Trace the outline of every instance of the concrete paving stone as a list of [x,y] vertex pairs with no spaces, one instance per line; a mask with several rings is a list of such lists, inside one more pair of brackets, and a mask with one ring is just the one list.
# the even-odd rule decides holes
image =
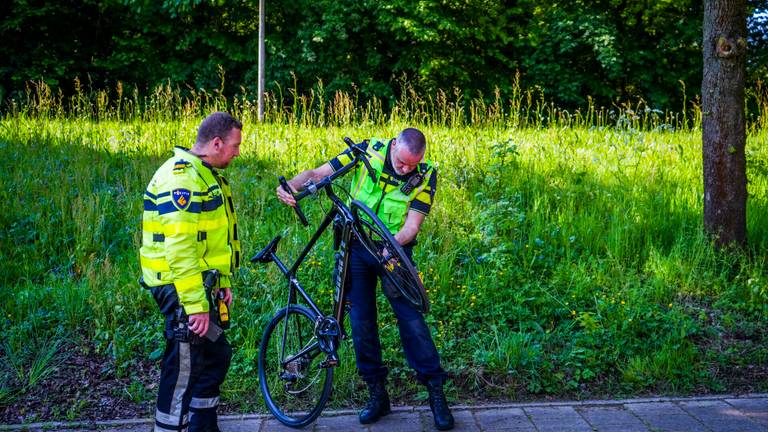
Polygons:
[[[474,417],[471,411],[467,410],[451,410],[454,417],[454,430],[465,432],[479,432],[480,430],[477,425]],[[434,426],[434,420],[431,412],[425,412],[422,417],[427,426],[424,430],[431,431],[438,431]]]
[[727,419],[731,417],[741,418],[743,414],[739,412],[731,406],[723,401],[718,400],[716,401],[684,401],[677,403],[683,410],[696,417],[702,419]]
[[482,431],[494,432],[509,431],[535,431],[533,424],[528,418],[523,409],[517,408],[503,409],[479,410],[474,412],[474,416]]
[[390,432],[394,431],[401,432],[423,432],[424,428],[423,422],[421,416],[421,411],[411,411],[407,412],[395,412],[383,417],[377,422],[370,426],[370,432]]
[[757,425],[757,423],[751,421],[746,414],[733,406],[723,401],[689,401],[678,403],[683,409],[706,425],[725,423],[730,423],[739,424],[743,422],[747,424],[753,424]]
[[593,431],[592,427],[588,424],[574,408],[569,406],[558,406],[556,407],[538,407],[524,408],[526,413],[539,432],[557,431],[562,432],[570,432]]
[[494,427],[487,428],[480,424],[481,429],[480,430],[484,432],[536,432],[535,426],[531,423],[514,426],[516,425],[502,425]]
[[222,432],[255,432],[259,431],[264,420],[262,419],[229,419],[228,421],[219,421],[220,428]]
[[556,406],[552,407],[530,407],[524,408],[525,413],[533,420],[553,419],[561,419],[572,418],[584,421],[579,414],[574,408],[573,406]]
[[45,428],[29,427],[31,428],[20,429],[25,432],[29,431],[30,432],[42,432],[46,431],[65,432],[83,432],[81,431],[88,429],[86,428],[73,429],[71,428],[59,428],[55,427],[51,428]]
[[645,425],[641,423],[641,425],[635,426],[613,425],[609,425],[611,426],[597,428],[596,431],[601,432],[655,432],[654,430]]
[[529,425],[525,425],[513,426],[494,428],[485,429],[484,427],[481,431],[486,432],[536,432],[536,428],[531,424]]
[[[151,432],[153,429],[153,425],[149,423],[146,424],[129,426],[124,426],[112,428],[104,429],[99,429],[100,432]],[[230,432],[229,430],[223,429],[222,432]],[[83,432],[83,429],[79,429],[78,432]]]
[[659,417],[649,418],[643,418],[652,430],[660,432],[710,432],[710,429],[705,426],[692,417],[685,415],[678,415],[676,416]]
[[342,415],[343,416],[320,417],[315,423],[313,431],[332,431],[337,432],[360,431],[367,430],[367,425],[360,425],[357,415]]
[[689,415],[676,404],[672,402],[657,402],[647,403],[630,403],[623,405],[626,409],[630,410],[637,415],[649,415],[653,416],[670,415]]
[[537,431],[542,432],[592,432],[595,430],[584,421],[574,423],[569,419],[545,419],[540,421],[534,420],[534,425]]
[[642,421],[638,418],[630,411],[622,407],[616,406],[613,407],[607,406],[601,407],[584,407],[576,409],[592,427],[599,431],[647,432],[649,430]]
[[682,408],[712,430],[727,432],[744,430],[745,431],[763,431],[767,430],[765,426],[753,421],[746,413],[723,401],[687,401],[678,403]]
[[571,406],[564,406],[562,407],[537,407],[525,408],[524,410],[534,424],[547,420],[554,419],[562,421],[566,423],[575,424],[586,423],[579,413]]
[[733,406],[745,414],[750,417],[750,419],[764,426],[768,426],[768,398],[741,398],[737,399],[726,399],[725,402]]
[[740,421],[710,422],[706,422],[705,425],[713,432],[763,432],[768,431],[767,428],[757,423],[747,420],[738,420]]
[[708,432],[709,430],[699,421],[685,411],[675,403],[669,402],[655,402],[653,403],[638,403],[626,404],[625,408],[631,411],[654,430],[668,432]]
[[593,426],[591,431],[602,432],[656,432],[644,425],[633,425],[611,424],[611,425]]
[[[283,432],[296,431],[296,429],[290,428],[284,425],[274,418],[263,420],[263,422],[260,431],[263,432]],[[311,431],[313,426],[314,425],[308,425],[304,430]]]

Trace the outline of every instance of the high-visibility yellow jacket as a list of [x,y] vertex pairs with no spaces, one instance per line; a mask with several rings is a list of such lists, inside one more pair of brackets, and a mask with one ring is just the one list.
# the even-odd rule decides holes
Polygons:
[[[433,203],[437,178],[436,173],[436,167],[428,160],[424,160],[418,164],[416,171],[407,176],[412,177],[416,175],[421,176],[421,181],[406,195],[401,189],[404,182],[398,179],[393,172],[387,173],[385,169],[386,161],[392,140],[386,141],[374,138],[363,143],[371,166],[378,180],[374,183],[370,178],[364,165],[360,163],[356,168],[353,176],[351,194],[354,199],[361,201],[371,208],[388,228],[392,234],[396,234],[403,226],[409,210],[413,210],[428,214]],[[329,162],[335,171],[353,160],[354,155],[348,149]]]
[[176,147],[172,158],[168,159],[155,173],[144,195],[144,208],[142,224],[143,235],[140,259],[144,283],[150,287],[171,284],[175,286],[180,302],[188,315],[209,311],[203,283],[202,272],[214,269],[221,271],[220,288],[231,287],[230,276],[239,268],[240,250],[235,212],[229,182],[208,164],[184,148]]

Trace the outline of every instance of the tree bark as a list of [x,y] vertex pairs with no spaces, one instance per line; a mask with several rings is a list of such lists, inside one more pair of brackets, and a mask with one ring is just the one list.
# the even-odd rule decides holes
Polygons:
[[704,202],[704,226],[706,231],[713,236],[717,245],[722,246],[734,243],[742,245],[746,242],[746,203],[747,199],[745,146],[746,142],[745,99],[744,95],[746,55],[746,0],[704,0],[703,44],[702,119]]

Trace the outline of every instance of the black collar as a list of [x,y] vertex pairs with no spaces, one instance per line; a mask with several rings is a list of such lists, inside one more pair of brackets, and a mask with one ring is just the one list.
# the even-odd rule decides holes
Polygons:
[[190,149],[182,146],[175,146],[175,148],[179,149],[197,158],[201,161],[202,165],[210,170],[215,173],[215,170],[213,166],[208,163],[199,155],[192,153]]

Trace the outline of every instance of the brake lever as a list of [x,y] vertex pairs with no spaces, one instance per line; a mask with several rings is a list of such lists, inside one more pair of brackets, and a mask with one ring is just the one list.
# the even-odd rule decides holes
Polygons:
[[362,161],[364,165],[371,180],[375,183],[378,181],[371,166],[368,160],[367,153],[359,147],[348,137],[344,137],[344,141],[356,155],[356,158]]

